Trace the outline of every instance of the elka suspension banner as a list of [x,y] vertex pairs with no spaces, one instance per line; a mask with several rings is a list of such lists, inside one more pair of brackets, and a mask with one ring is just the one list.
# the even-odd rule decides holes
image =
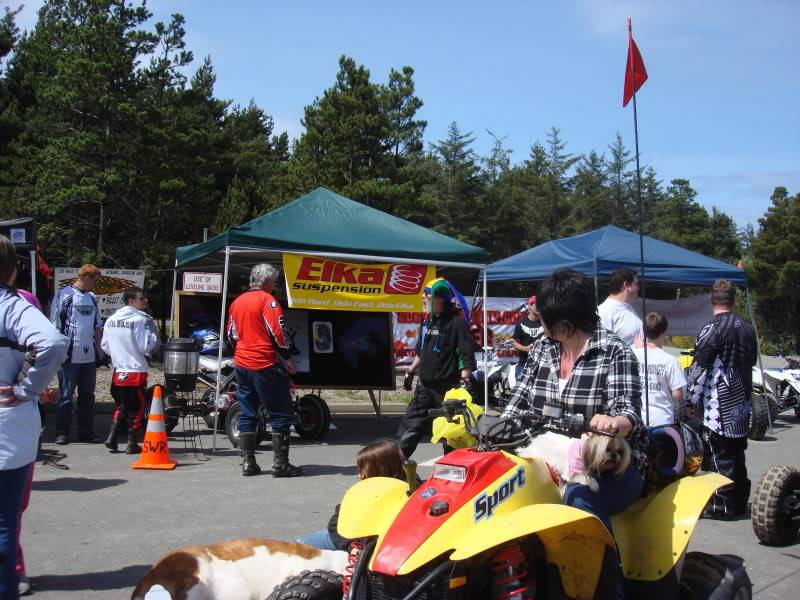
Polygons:
[[289,307],[296,308],[380,312],[423,312],[422,292],[425,282],[436,277],[435,267],[428,265],[396,264],[370,264],[348,263],[313,256],[284,253],[283,263]]

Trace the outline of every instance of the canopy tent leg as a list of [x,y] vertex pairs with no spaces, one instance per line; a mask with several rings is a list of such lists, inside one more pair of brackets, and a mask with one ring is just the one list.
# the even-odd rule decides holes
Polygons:
[[598,279],[597,275],[595,272],[594,279],[594,289],[595,295],[596,305],[599,306],[599,296]]
[[177,275],[178,271],[177,266],[177,260],[176,258],[175,267],[173,273],[172,293],[171,298],[170,323],[170,337],[177,337],[176,330],[177,330],[174,319],[175,315],[175,307],[177,283]]
[[767,400],[767,415],[768,419],[769,433],[774,433],[773,425],[769,408],[769,403],[766,395],[767,391],[767,384],[764,371],[757,326],[752,305],[749,287],[748,285],[745,289],[750,319],[754,329],[756,337],[756,343],[759,368],[761,376],[764,393]]
[[488,394],[489,389],[488,382],[488,373],[487,360],[489,349],[488,339],[487,296],[487,270],[485,267],[482,271],[482,277],[483,283],[482,287],[483,303],[483,348],[484,370],[483,384],[484,388],[484,410],[486,413],[489,409]]
[[[219,336],[218,364],[215,387],[215,394],[214,398],[217,403],[221,391],[220,388],[223,351],[225,344],[226,307],[226,303],[228,288],[228,281],[230,257],[230,247],[226,245],[225,252],[225,256],[223,282]],[[212,452],[216,453],[217,447],[217,438],[219,415],[218,405],[215,406],[213,435],[212,442]]]
[[35,249],[30,250],[30,258],[31,266],[30,264],[31,278],[31,294],[35,297],[37,297],[37,253]]

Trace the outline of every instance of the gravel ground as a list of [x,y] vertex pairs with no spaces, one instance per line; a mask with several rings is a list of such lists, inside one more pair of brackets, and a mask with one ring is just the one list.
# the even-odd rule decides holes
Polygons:
[[[367,391],[345,390],[324,390],[323,396],[329,404],[361,404],[372,405]],[[110,391],[113,370],[109,368],[102,367],[97,370],[96,385],[96,403],[113,403]],[[411,393],[402,389],[403,375],[399,374],[396,379],[396,390],[380,392],[382,403],[402,403],[407,404],[411,399]],[[149,370],[149,383],[164,382],[163,370],[160,365],[153,364]]]

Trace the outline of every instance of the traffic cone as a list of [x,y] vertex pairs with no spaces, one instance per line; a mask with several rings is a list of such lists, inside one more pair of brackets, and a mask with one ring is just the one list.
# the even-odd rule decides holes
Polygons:
[[154,386],[153,397],[146,431],[140,457],[137,461],[132,464],[132,468],[139,469],[172,470],[178,462],[171,459],[169,450],[168,441],[164,420],[161,386]]

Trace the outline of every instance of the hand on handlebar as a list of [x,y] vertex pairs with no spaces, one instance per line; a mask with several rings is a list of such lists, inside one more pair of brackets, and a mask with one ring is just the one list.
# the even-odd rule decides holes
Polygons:
[[622,416],[612,417],[598,413],[594,415],[590,421],[588,435],[592,435],[596,433],[615,436],[624,437],[629,433],[631,426],[627,418]]

